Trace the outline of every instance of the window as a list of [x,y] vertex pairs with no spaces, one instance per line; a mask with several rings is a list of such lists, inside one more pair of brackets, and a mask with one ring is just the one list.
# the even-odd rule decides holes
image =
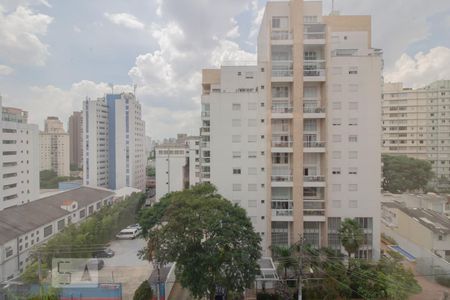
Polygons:
[[241,168],[233,168],[233,174],[236,175],[240,175],[241,173]]
[[241,127],[241,119],[232,119],[232,127]]
[[248,207],[257,207],[257,201],[255,200],[248,200]]
[[359,88],[359,85],[357,84],[349,84],[348,88],[349,92],[358,92]]
[[350,67],[349,68],[349,75],[354,75],[358,74],[358,67],[356,66],[352,66]]
[[257,191],[257,184],[248,184],[248,191]]
[[232,154],[232,158],[235,159],[240,159],[241,157],[241,152],[237,151],[233,151]]
[[349,121],[349,126],[357,126],[358,124],[358,119],[356,118],[350,118]]
[[356,167],[350,167],[348,172],[350,176],[351,175],[357,175],[358,171],[358,168]]
[[248,127],[256,127],[257,125],[257,119],[248,119]]
[[44,238],[50,236],[53,232],[53,227],[52,225],[48,225],[48,226],[44,228]]
[[358,190],[358,185],[356,184],[349,184],[348,189],[349,191],[353,192]]
[[288,28],[288,17],[272,17],[272,28],[277,29],[283,29]]
[[248,138],[248,142],[251,143],[255,143],[257,140],[257,136],[255,135],[249,135]]
[[232,142],[235,143],[240,143],[241,141],[241,136],[239,135],[232,135]]
[[233,103],[232,106],[232,110],[235,111],[240,111],[241,109],[241,104],[237,103]]
[[348,140],[350,142],[357,142],[358,138],[357,135],[349,135]]
[[349,200],[349,208],[358,208],[358,201],[356,200]]
[[339,118],[333,118],[332,123],[333,126],[341,126],[341,119]]
[[257,156],[257,152],[255,151],[249,151],[248,154],[248,158],[256,158]]
[[341,110],[341,102],[333,102],[332,105],[333,110]]
[[249,111],[253,111],[257,109],[257,103],[255,102],[249,102],[248,105],[248,109]]
[[335,208],[341,208],[341,200],[332,200],[332,207]]
[[332,141],[335,142],[341,142],[341,135],[332,135]]
[[358,157],[358,152],[356,151],[349,151],[349,159],[357,159]]
[[256,175],[257,173],[257,168],[255,167],[249,167],[248,170],[248,175]]
[[241,191],[242,189],[242,188],[241,184],[233,184],[232,187],[232,191]]
[[9,246],[5,248],[5,252],[6,258],[7,258],[13,255],[13,248],[10,246]]
[[332,168],[332,174],[335,175],[340,175],[341,173],[341,168],[337,167],[336,168]]
[[64,228],[65,224],[65,219],[61,219],[63,220],[59,220],[57,223],[58,232],[59,231],[60,231]]
[[349,102],[349,109],[352,110],[357,110],[358,108],[358,102]]
[[332,191],[335,192],[340,192],[341,190],[341,185],[339,184],[332,184]]
[[80,218],[84,218],[86,215],[86,210],[84,209],[79,212]]
[[332,154],[332,158],[335,159],[340,159],[341,157],[341,151],[333,151]]

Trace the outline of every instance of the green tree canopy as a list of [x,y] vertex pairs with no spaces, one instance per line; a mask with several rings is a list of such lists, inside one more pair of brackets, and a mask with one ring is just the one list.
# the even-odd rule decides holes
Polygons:
[[347,252],[349,257],[353,254],[355,254],[364,241],[364,233],[356,220],[352,219],[345,219],[341,224],[339,231],[341,242],[343,246]]
[[428,183],[433,177],[432,167],[430,161],[416,159],[405,156],[397,156],[383,155],[383,174],[382,187],[383,189],[392,193],[402,193],[406,191],[423,190],[425,189]]
[[245,210],[233,204],[218,194],[214,186],[207,184],[201,184],[184,191],[167,194],[161,201],[142,213],[140,221],[148,240],[148,245],[144,252],[147,258],[161,264],[175,262],[177,267],[176,274],[182,286],[189,289],[193,296],[214,298],[216,286],[220,286],[230,291],[242,292],[251,285],[259,271],[258,260],[261,256],[260,237],[254,230]]

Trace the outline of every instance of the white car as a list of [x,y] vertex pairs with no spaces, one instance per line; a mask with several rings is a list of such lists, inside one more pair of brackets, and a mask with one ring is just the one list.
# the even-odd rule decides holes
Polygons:
[[121,230],[116,236],[117,239],[134,239],[139,235],[141,231],[137,228],[128,228]]

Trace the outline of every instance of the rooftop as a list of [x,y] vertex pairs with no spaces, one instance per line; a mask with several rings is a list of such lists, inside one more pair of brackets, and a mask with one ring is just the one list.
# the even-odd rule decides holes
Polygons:
[[382,206],[390,208],[394,208],[401,211],[425,227],[437,234],[450,234],[450,219],[442,214],[429,209],[413,208],[407,207],[401,203],[393,201],[395,202],[382,202]]
[[60,207],[68,200],[76,201],[79,208],[88,206],[93,203],[115,194],[112,191],[84,186],[79,188],[66,191],[42,198],[32,202],[19,206],[8,208],[0,212],[0,244],[3,244],[26,233],[52,222],[69,214],[71,214]]

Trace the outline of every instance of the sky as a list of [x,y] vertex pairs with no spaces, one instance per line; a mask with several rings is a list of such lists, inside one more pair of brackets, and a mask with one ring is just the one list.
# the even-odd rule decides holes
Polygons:
[[[3,105],[18,107],[29,111],[30,122],[39,124],[42,129],[46,116],[57,116],[65,123],[72,112],[81,109],[82,103],[87,97],[95,99],[110,91],[109,82],[115,85],[114,91],[132,91],[132,86],[137,85],[136,94],[143,107],[143,118],[146,123],[146,134],[155,139],[173,137],[178,133],[199,134],[200,117],[201,69],[219,66],[230,61],[256,61],[256,36],[264,12],[265,0],[81,0],[74,1],[40,0],[0,0],[0,94],[3,98]],[[335,8],[343,15],[373,15],[373,47],[384,49],[384,77],[386,81],[403,81],[407,87],[420,87],[439,79],[450,79],[450,0],[335,0]],[[329,14],[332,0],[323,0],[324,14]]]

